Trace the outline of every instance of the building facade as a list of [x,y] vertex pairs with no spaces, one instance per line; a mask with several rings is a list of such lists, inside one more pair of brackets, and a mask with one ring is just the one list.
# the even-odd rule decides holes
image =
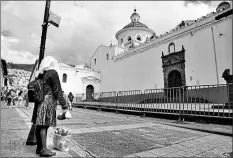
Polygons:
[[141,90],[157,88],[161,88],[185,86],[202,85],[224,84],[227,82],[221,77],[225,69],[230,69],[232,74],[232,8],[228,2],[223,2],[216,8],[216,12],[212,12],[195,20],[182,21],[179,25],[170,31],[158,36],[150,29],[146,25],[139,22],[140,18],[139,14],[134,9],[134,13],[131,16],[131,23],[127,25],[115,34],[118,41],[118,46],[101,46],[98,48],[90,59],[91,70],[100,72],[100,91],[103,92],[129,90]]
[[[100,92],[100,75],[98,72],[90,70],[90,69],[82,65],[78,66],[71,66],[60,62],[59,64],[59,68],[58,73],[61,84],[62,90],[63,90],[65,95],[68,95],[69,92],[72,92],[74,94],[86,93],[88,95],[83,95],[83,98],[81,99],[91,99],[94,97],[94,93],[99,92]],[[35,73],[38,69],[38,60],[37,60],[34,65],[30,78],[30,82],[31,81],[35,79]]]
[[[117,32],[115,36],[119,44],[108,46],[103,45],[99,46],[90,58],[90,69],[83,66],[71,66],[60,62],[59,76],[62,88],[66,95],[70,92],[75,94],[82,93],[86,93],[83,99],[92,99],[94,94],[98,92],[126,91],[129,90],[139,90],[143,91],[147,89],[164,88],[187,86],[224,84],[227,82],[222,78],[222,74],[227,68],[232,72],[232,6],[227,2],[223,2],[216,8],[216,12],[212,12],[195,20],[189,20],[183,21],[173,29],[159,36],[151,29],[144,24],[140,22],[140,16],[136,11],[130,16],[131,22]],[[37,67],[37,61],[36,63],[30,80],[34,80],[34,73]]]

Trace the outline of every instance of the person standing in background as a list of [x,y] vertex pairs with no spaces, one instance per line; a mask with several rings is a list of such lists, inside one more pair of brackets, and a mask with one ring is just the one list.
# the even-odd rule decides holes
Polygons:
[[22,103],[23,99],[23,91],[21,89],[18,94],[18,101],[17,105],[20,107]]
[[72,104],[74,97],[72,93],[70,91],[68,96],[69,100],[69,106],[71,107],[69,107],[72,112]]
[[12,89],[7,93],[6,98],[7,96],[7,105],[9,108],[10,106],[11,108],[12,102],[14,106],[15,104],[13,98],[14,100],[14,93],[15,93],[13,89]]
[[12,93],[12,100],[13,106],[17,105],[15,104],[15,100],[18,98],[15,90],[13,90]]
[[26,91],[24,95],[25,105],[26,110],[28,107],[29,109],[29,103],[28,96],[28,92]]

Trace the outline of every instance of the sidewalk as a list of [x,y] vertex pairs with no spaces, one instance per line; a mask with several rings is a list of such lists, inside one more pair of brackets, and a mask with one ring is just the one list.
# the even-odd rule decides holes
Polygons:
[[[5,103],[1,101],[2,111],[2,140],[2,144],[1,148],[0,157],[40,157],[35,153],[36,147],[37,146],[26,146],[26,142],[29,131],[31,127],[30,117],[23,111],[19,108],[13,107],[10,108],[6,107]],[[53,141],[49,130],[48,134],[47,143],[48,148],[55,152],[56,152],[56,156],[53,157],[81,157],[78,155],[71,150],[68,152],[63,152],[53,149],[52,145]]]

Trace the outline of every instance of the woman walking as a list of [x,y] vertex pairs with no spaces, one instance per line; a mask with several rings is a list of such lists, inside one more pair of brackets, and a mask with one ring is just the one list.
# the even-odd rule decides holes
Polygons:
[[46,56],[42,61],[38,71],[36,72],[35,77],[38,78],[42,78],[44,83],[43,82],[44,88],[44,93],[45,97],[44,101],[40,104],[35,104],[34,111],[33,109],[32,123],[37,126],[36,127],[36,131],[37,145],[36,153],[40,155],[40,156],[47,157],[54,156],[57,154],[47,149],[46,144],[47,135],[47,131],[50,126],[56,126],[56,115],[57,101],[59,101],[60,105],[61,105],[63,110],[67,109],[68,107],[64,98],[63,98],[61,86],[58,74],[59,66],[58,60],[50,56]]

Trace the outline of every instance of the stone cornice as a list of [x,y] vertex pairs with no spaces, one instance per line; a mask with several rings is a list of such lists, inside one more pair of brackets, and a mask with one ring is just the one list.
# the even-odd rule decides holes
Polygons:
[[85,83],[89,81],[96,82],[94,83],[99,83],[102,81],[100,79],[92,76],[88,76],[86,77],[82,77],[82,81]]

